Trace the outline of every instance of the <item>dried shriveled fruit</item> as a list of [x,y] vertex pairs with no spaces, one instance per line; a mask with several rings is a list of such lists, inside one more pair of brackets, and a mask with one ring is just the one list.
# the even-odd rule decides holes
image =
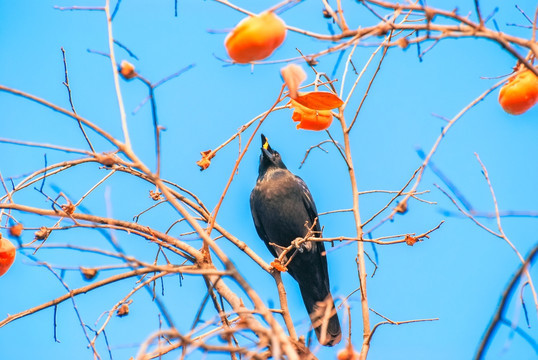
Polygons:
[[398,204],[394,209],[397,213],[404,214],[408,211],[408,206],[407,201],[405,201],[398,203]]
[[287,268],[277,259],[275,259],[270,265],[276,270],[280,272],[286,272],[287,270]]
[[84,279],[88,281],[90,281],[94,279],[98,273],[98,270],[94,268],[90,268],[80,267],[81,274],[82,274]]
[[121,317],[125,316],[129,314],[129,308],[128,304],[124,304],[120,306],[120,307],[117,311],[116,315],[119,317]]
[[417,237],[409,236],[411,235],[406,235],[405,240],[407,245],[412,246],[418,241],[420,241]]
[[98,162],[106,166],[110,167],[116,164],[116,156],[112,153],[104,153],[102,154],[96,154],[95,157]]
[[62,210],[68,215],[72,215],[76,209],[76,206],[69,201],[67,204],[61,205]]
[[200,153],[202,155],[202,159],[196,162],[197,165],[200,166],[200,170],[202,171],[206,169],[210,166],[211,162],[211,159],[214,157],[215,153],[212,153],[212,150],[207,150]]
[[137,76],[134,65],[125,60],[123,60],[120,65],[120,67],[119,71],[123,78],[127,80],[131,80],[133,78]]
[[163,199],[162,193],[157,190],[153,191],[154,190],[150,190],[149,192],[151,200],[157,201]]

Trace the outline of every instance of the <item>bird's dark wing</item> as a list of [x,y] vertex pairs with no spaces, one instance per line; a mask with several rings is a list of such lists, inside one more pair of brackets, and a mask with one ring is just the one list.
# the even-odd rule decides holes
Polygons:
[[[341,330],[338,316],[336,313],[328,319],[323,319],[328,305],[330,309],[334,310],[334,303],[330,293],[330,287],[328,273],[328,268],[324,242],[312,242],[312,246],[311,251],[298,254],[294,260],[297,263],[289,265],[289,271],[299,284],[304,303],[315,329],[316,335],[322,345],[332,346],[338,343],[341,338]],[[311,224],[316,220],[313,230],[317,232],[315,237],[321,237],[321,228],[316,207],[312,196],[308,188],[303,180],[296,176],[295,180],[302,190],[302,200]],[[322,325],[314,325],[315,324],[321,324],[326,321],[327,331],[322,335]]]
[[[305,182],[299,177],[295,175],[295,179],[297,183],[301,187],[302,191],[302,195],[303,203],[307,212],[308,216],[309,216],[310,224],[312,224],[318,216],[317,210],[312,196]],[[321,235],[321,228],[320,223],[318,218],[315,225],[314,231],[318,232],[318,237],[322,236]]]
[[256,195],[256,188],[251,194],[250,198],[250,202],[251,212],[254,222],[256,230],[260,238],[263,240],[267,247],[275,258],[279,256],[277,254],[273,246],[269,246],[270,241],[267,235],[260,218],[264,214],[259,214],[260,211],[264,211],[263,205],[259,203],[257,193]]
[[[313,230],[317,232],[315,235],[317,237],[322,237],[321,231],[321,227],[318,215],[317,209],[312,196],[305,182],[299,177],[295,176],[297,182],[302,189],[302,197],[311,225],[315,220],[316,222]],[[325,247],[323,242],[314,242],[315,248],[319,254],[321,264],[323,271],[320,273],[324,274],[328,274],[328,269],[327,261],[325,254]],[[328,288],[328,275],[326,275],[326,282]]]

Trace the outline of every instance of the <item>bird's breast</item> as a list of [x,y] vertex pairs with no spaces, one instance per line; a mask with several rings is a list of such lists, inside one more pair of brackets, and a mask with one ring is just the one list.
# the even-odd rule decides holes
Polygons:
[[303,189],[296,181],[293,175],[287,177],[285,174],[265,178],[258,182],[254,190],[256,200],[254,204],[257,214],[270,241],[278,244],[282,246],[288,246],[296,237],[304,237],[307,233],[311,220],[303,201]]
[[295,180],[292,174],[288,175],[282,171],[275,171],[268,174],[261,180],[257,182],[256,189],[260,196],[268,206],[269,203],[278,202],[280,203],[289,199],[301,198],[302,194],[302,190]]

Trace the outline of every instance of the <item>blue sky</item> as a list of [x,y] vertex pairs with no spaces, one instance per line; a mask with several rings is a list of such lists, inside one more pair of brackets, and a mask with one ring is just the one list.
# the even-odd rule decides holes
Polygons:
[[[282,65],[228,66],[217,58],[225,58],[224,37],[244,15],[213,1],[179,1],[177,18],[172,0],[150,4],[143,1],[123,1],[113,24],[115,38],[136,54],[138,61],[117,46],[117,60],[128,59],[143,76],[155,82],[193,63],[195,67],[155,90],[160,124],[166,128],[162,136],[162,176],[196,193],[211,210],[217,203],[238,155],[237,140],[217,154],[208,170],[200,172],[196,164],[201,151],[217,147],[248,121],[271,107],[283,83],[278,72]],[[395,321],[437,317],[439,321],[379,327],[371,343],[370,359],[471,359],[503,292],[520,262],[508,245],[465,219],[433,183],[446,187],[428,168],[418,190],[430,190],[423,198],[437,205],[410,202],[409,211],[375,231],[374,236],[425,232],[445,220],[444,225],[427,240],[416,245],[364,246],[371,257],[377,252],[377,272],[368,279],[369,307]],[[450,118],[499,80],[493,78],[510,73],[516,60],[492,41],[465,39],[442,40],[419,61],[416,47],[390,49],[350,136],[360,190],[399,190],[422,163],[416,149],[430,150],[446,122],[432,114]],[[108,52],[105,14],[97,11],[57,11],[54,6],[102,6],[102,2],[46,1],[0,2],[0,84],[30,93],[69,109],[60,47],[66,51],[70,82],[76,111],[116,136],[122,136],[109,60],[88,50]],[[443,140],[432,160],[478,211],[493,212],[492,197],[474,153],[478,154],[487,168],[501,210],[536,212],[538,107],[516,117],[502,112],[495,91],[462,117]],[[351,207],[351,192],[345,164],[333,146],[325,145],[326,153],[315,149],[299,170],[306,149],[328,138],[325,132],[296,131],[289,108],[271,114],[261,128],[290,170],[305,179],[321,212]],[[70,301],[57,307],[58,343],[53,338],[53,311],[49,309],[0,327],[1,359],[49,358],[54,359],[93,358]],[[87,149],[75,122],[29,101],[0,92],[0,137]],[[37,266],[20,252],[12,269],[0,279],[0,318],[40,304],[66,293],[64,288],[45,268]],[[242,162],[216,220],[269,262],[273,260],[254,229],[247,200],[257,177],[258,136]],[[116,174],[83,202],[92,213],[128,220],[154,203],[147,194],[153,188],[124,174]],[[129,317],[114,318],[106,329],[114,360],[136,355],[137,346],[159,326],[157,311],[146,291],[135,294]],[[148,103],[133,115],[133,111],[148,94],[142,83],[120,81],[134,150],[150,167],[155,168],[153,130]],[[49,164],[80,157],[80,155],[0,143],[0,170],[4,179],[18,179],[44,166],[44,153]],[[204,285],[200,278],[186,275],[180,286],[177,277],[165,279],[165,302],[180,330],[188,330],[203,296]],[[328,251],[332,295],[341,299],[357,288],[356,243]],[[76,200],[108,173],[93,163],[48,179],[43,190],[55,196],[57,187]],[[76,304],[86,323],[93,326],[100,316],[133,288],[135,281],[125,281],[76,298]],[[218,240],[238,268],[268,304],[279,304],[272,279],[233,245]],[[324,34],[331,29],[321,14],[322,2],[304,1],[280,15],[288,24]],[[537,356],[530,345],[504,327],[498,332],[486,359],[533,359]],[[494,18],[502,31],[530,39],[530,30],[506,24],[526,24],[515,3],[532,18],[536,5],[535,1],[502,1]],[[537,218],[515,217],[502,219],[503,229],[523,256],[536,244]],[[35,254],[39,260],[66,267],[109,265],[115,261],[72,251],[42,249]],[[110,249],[107,239],[90,230],[59,231],[46,242]],[[269,60],[297,57],[296,48],[311,54],[330,45],[292,32]],[[507,317],[536,340],[536,313],[528,286],[524,292],[531,328],[527,329],[518,300],[511,301]],[[294,322],[300,334],[306,332],[309,321],[293,279],[283,275]],[[332,214],[321,217],[325,237],[355,235],[351,214]],[[140,223],[165,231],[179,216],[163,204],[140,218]],[[153,245],[139,238],[115,232],[126,252],[151,261],[156,251]],[[373,25],[378,21],[356,2],[343,1],[350,27]],[[360,197],[361,217],[368,219],[391,198],[384,194],[368,194]],[[342,81],[343,65],[336,53],[320,58],[316,69]],[[350,298],[354,345],[361,344],[360,300],[356,294]],[[30,188],[14,197],[19,203],[50,208],[43,196]],[[474,19],[474,2],[427,1],[430,6],[455,8]],[[374,71],[373,65],[359,84],[346,116],[351,118]],[[18,214],[23,225],[34,228],[55,223],[54,219]],[[354,54],[354,65],[361,69],[376,47],[360,45]],[[275,3],[239,1],[233,3],[257,13]],[[77,271],[66,271],[65,280],[72,289],[86,284]],[[332,359],[344,343],[333,349],[320,349],[319,358]],[[100,152],[112,148],[92,133],[92,141]],[[338,142],[343,140],[336,120],[329,130]],[[481,1],[484,15],[494,11],[493,5]],[[182,224],[170,232],[175,236],[190,229]],[[103,338],[97,344],[104,359],[108,356]],[[24,231],[22,242],[32,241],[33,231]],[[203,317],[206,321],[215,315],[209,304]],[[185,240],[199,248],[200,242],[194,236]],[[495,220],[482,219],[486,225],[496,229]],[[371,313],[372,325],[383,320]],[[115,272],[100,272],[98,280]],[[345,80],[348,91],[354,77]],[[311,82],[315,75],[305,67]],[[380,39],[372,38],[367,41],[376,45]],[[368,275],[375,270],[368,262]]]

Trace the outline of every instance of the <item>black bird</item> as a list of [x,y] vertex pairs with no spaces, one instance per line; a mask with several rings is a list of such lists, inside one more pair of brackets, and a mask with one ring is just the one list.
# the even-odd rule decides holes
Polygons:
[[[296,238],[304,238],[312,227],[313,236],[321,237],[321,229],[316,208],[311,193],[303,180],[289,171],[284,164],[279,153],[270,147],[266,137],[262,134],[262,144],[259,168],[259,174],[256,185],[251,193],[250,200],[251,211],[257,232],[273,256],[278,257]],[[299,247],[286,254],[285,262],[292,258],[287,267],[290,274],[298,282],[304,303],[319,342],[326,346],[332,346],[341,341],[341,330],[339,321],[330,292],[327,261],[323,242],[305,242]]]

